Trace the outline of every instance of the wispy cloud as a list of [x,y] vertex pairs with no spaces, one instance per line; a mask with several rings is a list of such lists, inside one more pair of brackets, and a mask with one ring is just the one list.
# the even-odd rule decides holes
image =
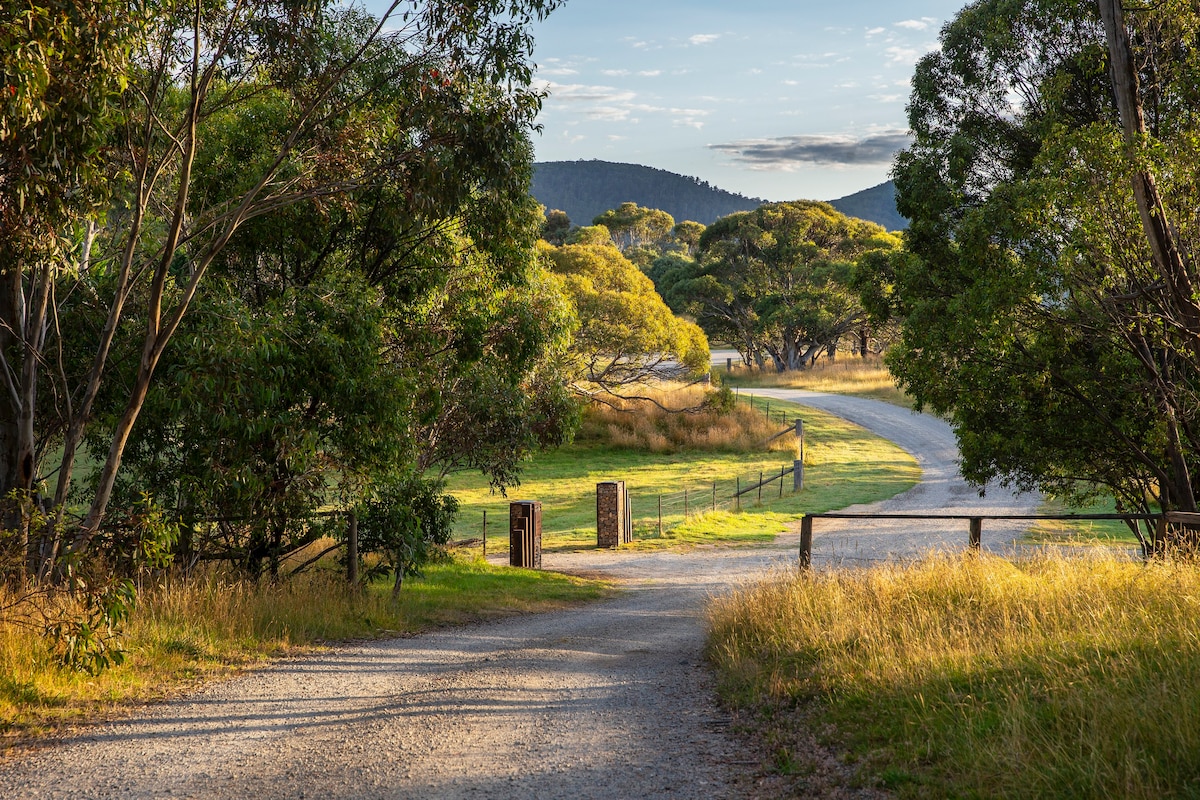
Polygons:
[[791,171],[803,165],[844,166],[875,165],[889,163],[897,151],[909,145],[910,135],[905,130],[889,129],[858,137],[846,135],[801,135],[762,139],[741,140],[720,144],[709,145],[710,149],[731,155],[735,162],[757,170]]
[[940,48],[940,44],[936,42],[930,42],[916,47],[909,47],[894,45],[885,49],[889,64],[908,66],[914,65],[926,54]]
[[702,45],[710,43],[720,38],[720,34],[697,34],[689,37],[689,43],[693,45]]
[[919,19],[910,19],[901,21],[894,23],[895,27],[903,28],[913,30],[925,30],[931,27],[937,22],[937,18],[927,17],[923,17]]

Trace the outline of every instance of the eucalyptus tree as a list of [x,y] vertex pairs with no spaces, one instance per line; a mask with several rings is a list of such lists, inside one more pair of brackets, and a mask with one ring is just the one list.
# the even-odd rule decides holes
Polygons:
[[823,202],[768,203],[753,211],[736,213],[722,218],[706,228],[700,238],[698,259],[665,259],[655,267],[655,274],[671,306],[691,314],[711,337],[727,341],[741,352],[747,362],[764,366],[769,361],[777,371],[807,368],[816,357],[835,348],[841,339],[868,323],[860,298],[851,284],[857,263],[871,253],[892,251],[899,246],[899,240],[874,223],[847,217]]
[[1171,2],[1122,7],[1121,2],[1072,0],[1006,2],[983,0],[967,7],[943,29],[940,49],[919,62],[908,112],[915,142],[895,166],[899,210],[913,221],[905,240],[911,257],[895,259],[872,294],[905,319],[901,342],[888,359],[893,371],[917,402],[951,418],[961,443],[964,474],[980,483],[996,477],[1022,487],[1040,487],[1080,501],[1100,489],[1113,493],[1123,509],[1197,509],[1197,464],[1200,451],[1200,307],[1196,298],[1197,155],[1200,14],[1193,3]]
[[[443,219],[485,187],[510,195],[523,190],[526,173],[512,168],[541,100],[531,87],[529,23],[551,11],[558,0],[468,0],[464,2],[393,2],[377,20],[342,4],[317,0],[164,0],[153,3],[48,3],[53,19],[41,28],[8,25],[3,35],[27,41],[29,53],[59,54],[83,24],[88,45],[78,59],[40,71],[78,90],[97,69],[105,78],[90,83],[103,101],[52,92],[35,115],[6,105],[3,147],[36,130],[79,123],[78,103],[96,105],[91,138],[69,149],[87,156],[87,169],[53,170],[55,152],[38,152],[46,187],[23,195],[4,182],[6,215],[15,196],[31,205],[17,207],[26,217],[42,214],[60,230],[76,230],[76,249],[25,248],[5,266],[12,301],[0,308],[6,340],[10,397],[22,415],[19,430],[0,427],[0,451],[18,453],[1,489],[27,499],[37,494],[39,478],[51,479],[57,519],[28,550],[44,574],[65,549],[78,554],[88,550],[108,509],[121,461],[171,339],[179,332],[207,277],[244,226],[302,203],[332,206],[383,181],[402,194],[419,220]],[[79,522],[67,525],[66,510],[76,456],[85,435],[105,453]],[[106,385],[115,346],[129,328],[142,331],[119,389]],[[95,320],[69,338],[86,349],[68,351],[54,321],[66,304]],[[102,205],[54,210],[55,198],[82,197],[103,178],[114,198]],[[109,389],[121,408],[104,430],[93,424],[98,396]],[[12,171],[11,147],[0,166]],[[56,449],[55,465],[41,463]]]
[[674,315],[654,288],[654,283],[610,244],[569,244],[557,248],[543,243],[542,250],[575,319],[566,372],[576,393],[589,398],[602,397],[654,378],[669,377],[697,379],[709,371],[709,352],[706,338],[698,326]]

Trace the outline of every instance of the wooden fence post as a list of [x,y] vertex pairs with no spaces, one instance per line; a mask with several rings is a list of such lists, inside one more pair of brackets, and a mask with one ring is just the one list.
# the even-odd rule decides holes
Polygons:
[[686,522],[688,518],[689,514],[689,498],[688,489],[685,488],[684,493],[685,514],[684,521]]
[[969,547],[973,550],[978,551],[981,547],[981,537],[982,519],[978,517],[972,517],[969,521]]
[[358,521],[356,511],[349,511],[347,534],[347,581],[353,587],[358,585],[359,577]]
[[757,502],[761,505],[762,498],[763,472],[760,471],[758,484],[757,489]]
[[658,513],[658,523],[657,527],[658,533],[658,537],[661,538],[663,533],[662,516],[662,509],[661,494],[657,495]]
[[740,485],[740,476],[736,476],[735,503],[735,510],[740,512],[740,498],[741,494]]
[[716,511],[717,503],[716,499],[717,495],[717,483],[715,480],[713,484],[712,497],[712,511],[715,512]]
[[483,556],[486,560],[487,552],[487,511],[484,509],[483,514],[482,539]]
[[781,498],[783,493],[783,488],[785,472],[785,468],[781,466],[781,469],[779,479],[779,490],[778,497]]
[[812,539],[813,519],[811,515],[806,515],[802,518],[801,525],[801,535],[799,561],[801,569],[811,569],[812,547]]

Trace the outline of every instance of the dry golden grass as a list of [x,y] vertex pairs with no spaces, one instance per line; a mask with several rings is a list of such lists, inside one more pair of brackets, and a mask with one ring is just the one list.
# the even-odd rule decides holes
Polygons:
[[714,369],[720,378],[732,385],[747,387],[791,388],[867,397],[910,408],[912,402],[896,385],[881,357],[870,356],[866,358],[844,357],[832,362],[825,359],[809,370],[779,373],[772,370],[762,371],[736,366],[731,376],[722,368]]
[[815,719],[834,722],[844,745],[858,756],[869,781],[909,796],[1148,798],[1195,795],[1200,782],[1200,571],[1194,563],[1146,565],[1110,557],[1065,558],[1048,555],[1015,564],[993,557],[935,557],[911,566],[884,566],[864,570],[782,575],[714,603],[711,613],[710,655],[722,671],[724,690],[732,702],[754,708],[799,709],[785,714],[795,737]]
[[666,454],[689,451],[744,453],[795,449],[795,438],[785,436],[768,443],[769,439],[781,430],[781,426],[741,404],[722,411],[708,400],[716,393],[709,387],[663,384],[635,389],[636,396],[650,399],[608,398],[603,402],[593,402],[585,411],[583,423],[575,439],[582,443],[596,442],[615,447],[659,454]]
[[[394,635],[510,614],[516,611],[546,610],[602,596],[607,590],[604,584],[556,574],[493,567],[478,560],[429,565],[424,579],[408,578],[398,603],[390,602],[389,586],[378,582],[362,592],[349,592],[340,573],[320,571],[283,582],[258,584],[217,573],[188,580],[165,578],[145,586],[122,634],[129,653],[125,663],[94,675],[57,667],[42,631],[15,623],[21,609],[13,609],[0,620],[0,745],[39,735],[69,722],[99,718],[138,702],[162,697],[202,679],[229,674],[274,655],[312,648],[328,641]],[[0,588],[0,608],[8,604]]]

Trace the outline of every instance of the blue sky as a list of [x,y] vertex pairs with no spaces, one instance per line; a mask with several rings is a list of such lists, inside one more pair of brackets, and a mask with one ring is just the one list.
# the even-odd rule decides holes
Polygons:
[[887,180],[891,156],[906,140],[906,106],[913,67],[920,56],[936,47],[939,28],[964,5],[965,0],[725,0],[570,0],[535,27],[537,80],[549,92],[540,119],[544,132],[533,136],[538,161],[593,159],[637,163],[698,177],[719,187],[770,200],[833,199]]

